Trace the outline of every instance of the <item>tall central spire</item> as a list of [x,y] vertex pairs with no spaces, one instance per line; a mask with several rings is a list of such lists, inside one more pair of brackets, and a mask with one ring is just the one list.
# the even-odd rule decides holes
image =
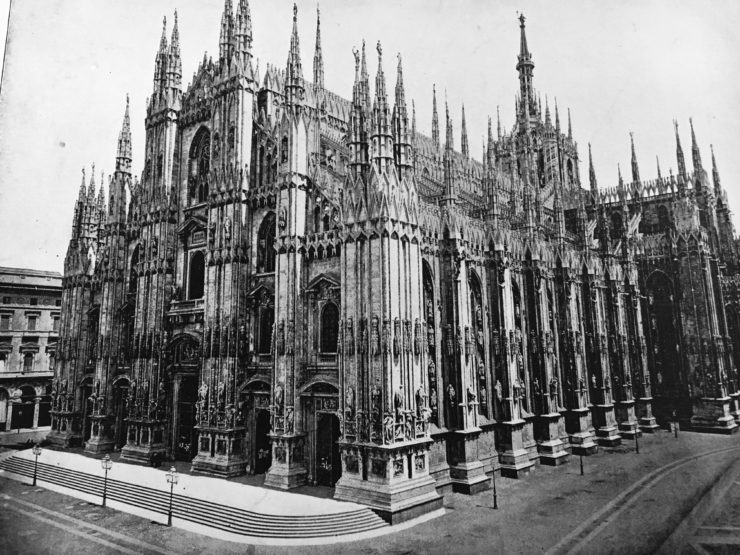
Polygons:
[[116,161],[116,171],[130,173],[131,168],[132,154],[130,118],[129,105],[129,98],[127,94],[126,101],[126,107],[121,130],[119,134]]
[[436,90],[436,85],[433,85],[433,102],[432,125],[432,138],[435,145],[439,150],[440,144],[440,135],[438,113],[437,107]]
[[676,120],[674,120],[674,125],[676,141],[677,162],[678,166],[678,173],[679,177],[685,180],[687,178],[685,162],[684,155],[681,144],[678,129],[678,124]]
[[636,157],[635,147],[633,134],[634,133],[630,132],[631,152],[631,159],[632,179],[634,183],[640,182],[640,177],[638,165]]
[[524,112],[525,106],[530,111],[534,105],[534,100],[532,84],[532,80],[534,64],[530,53],[528,47],[525,28],[525,17],[521,13],[519,17],[521,38],[520,45],[520,51],[516,68],[519,73],[520,87],[520,110]]
[[320,11],[317,5],[317,17],[316,38],[315,51],[313,63],[313,78],[315,86],[322,89],[324,88],[324,68],[321,42],[320,23]]

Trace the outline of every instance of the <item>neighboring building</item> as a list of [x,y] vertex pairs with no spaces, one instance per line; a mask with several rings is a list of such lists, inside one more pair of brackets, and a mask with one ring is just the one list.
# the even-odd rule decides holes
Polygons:
[[43,439],[50,428],[51,389],[61,317],[62,277],[59,273],[25,269],[0,267],[0,443],[13,443],[30,439],[37,440]]
[[580,188],[577,148],[569,118],[564,132],[557,109],[542,108],[532,82],[533,67],[522,16],[516,125],[509,133],[490,125],[482,163],[471,158],[463,110],[459,153],[453,146],[453,125],[446,105],[442,131],[435,96],[431,138],[420,133],[406,103],[400,55],[393,100],[389,99],[379,44],[374,93],[370,85],[365,48],[357,52],[351,101],[326,90],[318,25],[311,83],[303,79],[295,12],[287,68],[257,75],[251,52],[252,24],[246,0],[239,1],[235,16],[228,0],[222,20],[219,60],[204,59],[183,94],[177,20],[169,42],[163,31],[146,119],[146,158],[141,181],[133,178],[128,103],[107,195],[83,175],[64,272],[62,337],[54,391],[52,440],[60,445],[81,444],[92,454],[121,448],[124,459],[142,461],[161,455],[192,462],[193,471],[224,476],[265,471],[268,485],[289,488],[308,482],[335,485],[336,498],[366,503],[394,522],[437,507],[446,488],[469,492],[485,488],[492,464],[511,477],[528,472],[537,461],[551,465],[654,429],[676,409],[684,426],[727,433],[738,429],[738,244],[715,162],[711,187],[692,128],[693,175],[687,172],[678,143],[678,175],[642,182],[633,148],[631,182],[600,190],[590,164],[590,191]]

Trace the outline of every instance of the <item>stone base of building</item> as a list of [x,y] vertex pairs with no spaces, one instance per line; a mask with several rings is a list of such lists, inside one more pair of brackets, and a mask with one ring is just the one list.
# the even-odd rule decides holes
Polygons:
[[440,495],[452,492],[452,480],[450,474],[450,466],[447,459],[447,442],[448,430],[439,429],[432,424],[430,434],[432,441],[429,450],[429,470],[430,476],[434,479],[437,490]]
[[79,429],[79,414],[75,412],[58,411],[52,411],[52,429],[46,437],[46,441],[53,446],[64,449],[81,446],[83,441],[82,435]]
[[635,409],[639,424],[640,430],[645,433],[656,433],[660,428],[652,412],[652,397],[644,397],[636,400]]
[[479,438],[482,432],[481,428],[476,427],[465,430],[457,430],[450,433],[447,438],[449,451],[452,455],[452,460],[450,466],[450,474],[453,491],[458,493],[475,494],[490,487],[483,462],[479,460]]
[[139,420],[129,419],[127,422],[127,444],[121,449],[121,458],[126,461],[153,465],[157,467],[166,457],[166,447],[163,442],[164,438],[165,422],[157,420]]
[[588,408],[583,408],[569,409],[565,415],[565,420],[566,428],[570,445],[570,450],[573,455],[579,455],[587,456],[596,453],[598,449],[597,445],[594,441],[594,437],[592,433],[591,414]]
[[690,422],[690,427],[692,431],[710,433],[731,434],[738,431],[738,425],[730,413],[730,397],[713,399],[709,398],[698,398],[693,401],[693,412]]
[[615,415],[618,425],[618,433],[623,439],[634,440],[635,436],[639,437],[642,435],[636,415],[635,404],[635,400],[629,400],[625,401],[618,401],[615,405]]
[[564,424],[560,413],[551,413],[537,416],[535,420],[535,435],[537,439],[537,445],[540,463],[545,465],[556,466],[568,462],[569,456],[565,443],[561,440]]
[[618,428],[614,412],[614,406],[610,404],[608,405],[594,405],[592,408],[593,424],[595,428],[596,439],[599,445],[604,446],[618,446],[621,442],[621,437],[618,432]]
[[101,455],[112,452],[115,446],[114,440],[110,435],[110,418],[106,416],[91,416],[91,437],[85,442],[84,451],[95,456]]
[[[528,474],[534,467],[535,463],[530,458],[529,451],[525,448],[526,434],[526,428],[532,425],[524,420],[516,420],[501,423],[499,429],[499,445],[502,450],[499,455],[501,477],[520,478]],[[531,438],[531,429],[529,432]]]
[[334,499],[362,504],[369,507],[390,524],[397,524],[442,508],[443,497],[437,492],[433,478],[429,475],[428,462],[430,440],[421,439],[392,445],[358,444],[346,443],[340,444],[342,463],[342,476],[335,486]]
[[268,470],[265,478],[264,485],[270,487],[287,490],[301,486],[306,483],[308,473],[304,461],[305,434],[271,435],[272,445],[272,465]]
[[246,461],[243,455],[244,428],[230,429],[222,429],[202,428],[198,427],[198,453],[192,461],[191,470],[194,473],[228,478],[246,474]]

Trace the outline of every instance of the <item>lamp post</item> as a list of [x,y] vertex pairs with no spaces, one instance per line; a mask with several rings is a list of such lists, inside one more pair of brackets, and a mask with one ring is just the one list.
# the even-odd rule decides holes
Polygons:
[[32,451],[35,456],[34,470],[32,486],[36,486],[37,482],[37,472],[38,458],[42,451],[42,449],[37,442],[32,449]]
[[167,525],[171,527],[172,525],[172,512],[173,492],[174,486],[178,481],[179,477],[176,469],[173,465],[170,470],[166,473],[166,477],[167,481],[170,485],[169,507],[168,510],[168,521]]
[[639,454],[639,444],[638,439],[639,433],[640,431],[638,426],[635,430],[635,434],[634,438],[635,440],[635,444],[636,454]]
[[491,477],[492,481],[493,503],[493,509],[496,510],[498,509],[497,498],[497,492],[495,476],[495,462],[496,458],[495,457],[496,453],[495,449],[492,449],[492,460],[491,458],[492,465],[492,475]]
[[108,472],[112,467],[113,463],[107,453],[101,461],[101,466],[104,471],[104,484],[102,502],[102,506],[104,507],[106,506],[107,490],[107,480]]

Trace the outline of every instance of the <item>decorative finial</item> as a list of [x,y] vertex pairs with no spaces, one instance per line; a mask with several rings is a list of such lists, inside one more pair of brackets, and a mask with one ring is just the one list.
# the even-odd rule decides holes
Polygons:
[[297,20],[297,11],[298,11],[296,2],[295,4],[294,2],[293,11],[293,21],[296,22]]
[[359,67],[360,63],[360,51],[355,47],[353,47],[352,52],[354,56],[355,61],[356,71]]
[[382,57],[382,48],[381,43],[382,42],[378,41],[376,47],[378,54],[380,60]]
[[525,21],[526,19],[523,13],[517,12],[519,21],[520,21],[520,27],[523,28],[525,27]]

